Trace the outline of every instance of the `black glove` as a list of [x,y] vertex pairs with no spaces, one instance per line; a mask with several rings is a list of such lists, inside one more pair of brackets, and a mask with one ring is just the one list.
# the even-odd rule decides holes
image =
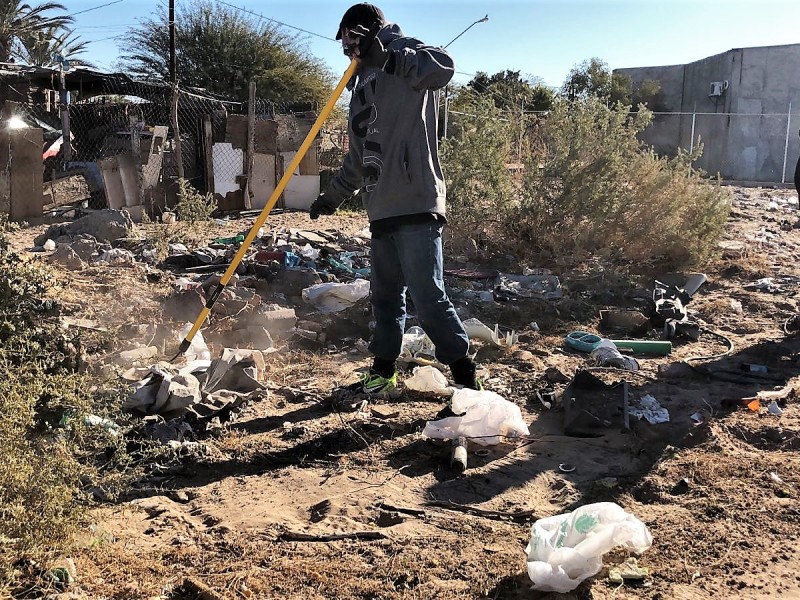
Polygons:
[[388,60],[389,54],[377,36],[379,30],[379,26],[368,29],[360,24],[350,30],[350,34],[359,39],[359,43],[355,51],[356,58],[365,66],[380,69],[382,69]]
[[326,197],[325,193],[321,193],[318,197],[312,204],[309,210],[309,215],[312,220],[316,220],[321,215],[331,215],[335,213],[339,205],[330,197]]

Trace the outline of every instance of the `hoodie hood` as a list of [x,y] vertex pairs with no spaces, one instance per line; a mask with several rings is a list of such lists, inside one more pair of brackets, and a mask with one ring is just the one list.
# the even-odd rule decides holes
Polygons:
[[394,40],[404,36],[400,26],[394,23],[388,23],[378,32],[377,37],[385,47]]

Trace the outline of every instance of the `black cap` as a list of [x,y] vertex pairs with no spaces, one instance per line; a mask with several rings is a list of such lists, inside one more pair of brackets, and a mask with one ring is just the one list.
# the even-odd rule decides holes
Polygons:
[[360,3],[354,5],[347,10],[341,20],[335,39],[339,41],[342,37],[341,32],[342,28],[352,28],[358,25],[362,25],[369,30],[375,23],[380,23],[382,27],[385,23],[384,15],[380,8],[370,3]]

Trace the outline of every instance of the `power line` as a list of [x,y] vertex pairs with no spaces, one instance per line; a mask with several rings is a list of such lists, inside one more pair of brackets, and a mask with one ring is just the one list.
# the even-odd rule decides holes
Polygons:
[[336,42],[333,38],[291,25],[278,20],[263,16],[263,15],[223,1],[224,0],[217,0],[217,3],[233,8],[242,12],[256,16],[264,20],[270,21],[295,30],[314,36],[331,41]]
[[66,15],[70,17],[74,16],[102,8],[122,2],[124,0],[113,0],[113,1],[87,9]]

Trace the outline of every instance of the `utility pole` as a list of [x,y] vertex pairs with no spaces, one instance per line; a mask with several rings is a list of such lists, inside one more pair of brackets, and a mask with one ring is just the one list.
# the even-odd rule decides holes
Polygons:
[[175,87],[176,81],[176,56],[175,33],[175,0],[169,0],[169,50],[170,54],[169,59],[169,68],[170,84]]
[[184,168],[182,158],[178,110],[179,106],[179,92],[177,83],[176,62],[175,29],[175,0],[169,0],[169,55],[170,82],[172,89],[171,117],[173,130],[174,150],[174,155],[179,180],[184,178]]

